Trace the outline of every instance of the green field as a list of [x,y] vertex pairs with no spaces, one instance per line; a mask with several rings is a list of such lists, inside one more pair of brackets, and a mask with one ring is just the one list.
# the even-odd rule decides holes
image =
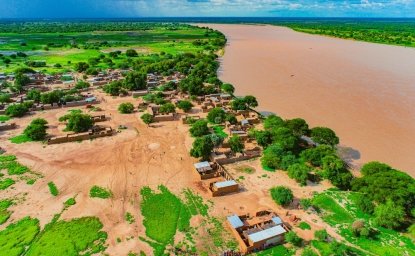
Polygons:
[[[54,23],[41,22],[36,24],[23,23],[22,27],[8,27],[0,23],[0,68],[4,72],[11,72],[20,67],[30,66],[29,62],[46,62],[45,66],[33,68],[39,70],[43,70],[50,73],[64,72],[73,69],[76,62],[91,62],[95,68],[105,69],[111,67],[127,67],[131,65],[131,60],[138,59],[142,60],[159,58],[158,54],[165,56],[188,52],[196,53],[202,51],[218,50],[215,42],[219,34],[213,31],[186,25],[154,23],[150,24],[132,23],[107,23],[101,27],[100,23],[93,25],[82,23],[64,23],[60,25],[72,28],[68,30],[83,32],[66,32],[65,27],[60,27]],[[123,53],[128,49],[135,49],[140,57],[128,57]],[[118,56],[111,56],[109,52],[122,51]],[[52,33],[46,31],[57,31]]]
[[[415,255],[415,244],[411,239],[396,231],[377,226],[373,221],[372,216],[364,213],[357,208],[355,201],[356,193],[352,192],[331,191],[327,191],[317,195],[312,200],[313,204],[321,213],[322,219],[331,226],[336,228],[338,233],[344,237],[347,241],[361,249],[379,255]],[[351,227],[352,223],[357,220],[363,220],[366,224],[376,234],[371,237],[357,237],[352,234]],[[320,249],[324,250],[325,245],[319,244],[322,248]]]

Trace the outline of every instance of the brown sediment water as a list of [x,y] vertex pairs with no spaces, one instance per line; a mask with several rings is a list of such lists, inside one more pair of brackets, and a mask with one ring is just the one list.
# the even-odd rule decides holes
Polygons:
[[236,88],[236,94],[243,95],[250,94],[256,96],[260,103],[259,110],[271,111],[286,119],[298,117],[302,117],[312,126],[326,126],[335,130],[341,140],[341,153],[357,166],[369,161],[376,160],[384,162],[415,176],[415,49],[332,38],[296,32],[288,28],[273,26],[208,24],[208,26],[224,33],[228,39],[228,44],[221,62],[220,77],[223,81],[232,83]]

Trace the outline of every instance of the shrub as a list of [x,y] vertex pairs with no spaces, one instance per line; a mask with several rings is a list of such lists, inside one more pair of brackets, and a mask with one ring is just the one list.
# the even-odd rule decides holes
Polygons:
[[358,195],[355,202],[358,208],[365,213],[369,214],[373,214],[375,207],[375,206],[372,200],[368,197],[362,194]]
[[128,103],[121,103],[118,108],[118,111],[123,114],[129,114],[134,112],[134,105],[132,103],[126,102]]
[[21,104],[12,104],[7,107],[5,111],[5,114],[11,117],[21,117],[25,115],[28,111],[28,109],[25,105]]
[[126,53],[126,56],[130,57],[134,57],[138,56],[138,52],[137,54],[136,50],[132,49],[127,49],[125,55]]
[[166,103],[164,104],[160,107],[159,112],[162,113],[166,114],[169,113],[173,113],[175,112],[175,108],[174,104],[170,103]]
[[131,213],[127,212],[126,212],[125,216],[125,220],[130,224],[134,223],[135,222],[135,218],[134,217]]
[[53,182],[49,182],[48,185],[50,193],[54,196],[56,196],[60,193],[59,192],[56,186]]
[[308,175],[310,171],[310,168],[306,165],[303,163],[297,163],[288,167],[288,176],[293,179],[294,179],[303,186],[307,185]]
[[46,132],[47,126],[46,127],[47,121],[44,119],[39,118],[32,120],[31,124],[26,127],[24,131],[24,135],[25,135],[32,140],[37,141],[44,140],[47,134]]
[[324,228],[323,230],[319,230],[315,231],[314,235],[316,239],[318,239],[320,241],[328,241],[326,240],[330,237],[329,236],[326,230]]
[[374,220],[377,225],[392,229],[397,228],[401,226],[405,220],[405,213],[404,208],[398,205],[395,205],[393,201],[389,200],[384,204],[380,204],[375,208],[374,215],[375,216]]
[[308,198],[304,198],[299,200],[301,201],[299,202],[301,207],[305,210],[306,210],[312,206],[312,200]]
[[90,84],[88,82],[84,81],[80,80],[82,81],[77,82],[77,85],[76,83],[75,88],[79,90],[81,89],[85,89],[90,87]]
[[311,230],[311,226],[306,222],[300,222],[299,224],[299,228],[303,230]]
[[66,130],[75,132],[79,133],[80,132],[84,132],[88,131],[92,127],[94,123],[91,116],[86,114],[78,113],[71,113],[68,117],[67,121]]
[[76,204],[76,202],[75,198],[69,198],[69,199],[65,201],[64,205],[66,206],[64,207],[68,207]]
[[295,246],[300,247],[302,245],[303,239],[298,236],[295,232],[291,231],[287,233],[286,232],[285,238],[286,242],[293,244]]
[[141,118],[144,123],[148,125],[153,122],[153,115],[149,114],[150,113],[146,113],[142,115]]
[[272,199],[279,205],[284,206],[285,206],[291,203],[294,197],[292,192],[291,189],[288,188],[283,186],[278,186],[276,187],[275,187],[270,190]]
[[93,198],[99,198],[106,199],[112,197],[112,195],[111,191],[101,187],[97,186],[93,186],[90,190],[90,197]]

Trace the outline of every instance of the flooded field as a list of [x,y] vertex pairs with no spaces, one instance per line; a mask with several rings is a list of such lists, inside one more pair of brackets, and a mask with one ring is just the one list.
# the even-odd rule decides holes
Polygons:
[[341,150],[356,166],[374,159],[385,162],[394,167],[406,171],[415,177],[415,49],[337,39],[300,33],[284,28],[274,26],[230,25],[213,24],[209,26],[224,33],[228,39],[228,45],[222,61],[220,78],[235,85],[237,95],[251,94],[256,96],[260,103],[259,110],[271,111],[285,118],[301,117],[307,120],[311,126],[326,126],[335,130],[341,139]]

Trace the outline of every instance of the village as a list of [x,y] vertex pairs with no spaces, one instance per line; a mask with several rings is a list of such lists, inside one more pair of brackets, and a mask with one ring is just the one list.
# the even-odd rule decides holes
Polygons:
[[[147,89],[139,91],[133,91],[119,98],[118,103],[123,99],[127,99],[135,105],[134,110],[139,116],[150,115],[152,120],[147,124],[157,130],[158,125],[166,122],[190,128],[193,123],[206,119],[210,111],[219,109],[235,117],[232,122],[228,121],[218,125],[210,124],[209,133],[219,132],[223,139],[210,153],[206,161],[194,162],[194,170],[200,180],[199,187],[204,191],[208,191],[207,196],[218,198],[226,196],[226,200],[247,189],[227,169],[227,165],[239,163],[260,157],[262,153],[262,149],[254,139],[248,135],[249,130],[262,125],[260,114],[251,109],[241,110],[233,110],[230,105],[235,96],[224,92],[202,96],[192,97],[176,89],[168,91],[158,91],[158,87],[171,83],[177,85],[185,76],[177,72],[169,76],[154,74],[147,74]],[[64,123],[48,119],[49,126],[54,128],[49,129],[46,143],[50,145],[87,140],[92,140],[102,137],[115,136],[128,126],[122,123],[113,122],[114,112],[109,114],[102,110],[101,106],[114,99],[101,91],[102,86],[115,81],[121,80],[126,71],[116,70],[110,70],[95,76],[89,76],[86,80],[91,86],[77,91],[79,98],[75,101],[53,103],[51,104],[35,103],[29,108],[29,113],[44,112],[55,110],[63,111],[81,109],[91,114],[94,125],[87,132],[64,132]],[[271,209],[262,210],[254,209],[247,209],[243,212],[233,213],[228,216],[226,225],[234,235],[239,244],[241,254],[246,254],[284,243],[284,236],[299,219],[295,217],[286,218],[286,222]],[[31,79],[27,89],[37,89],[45,93],[55,90],[69,91],[74,89],[77,82],[81,80],[81,74],[68,74],[60,76],[46,76],[40,73],[26,75]],[[192,107],[185,110],[173,108],[169,111],[160,111],[163,105],[171,103],[176,107],[182,101],[191,101]],[[161,93],[164,100],[162,105],[146,101],[144,96],[155,93]],[[11,104],[19,103],[23,105],[27,98],[25,94],[12,93]],[[5,131],[17,129],[21,126],[13,121],[1,123],[0,130]],[[242,145],[240,152],[233,152],[229,142],[229,138],[237,138]],[[3,104],[0,114],[4,114],[9,105]],[[13,82],[14,76],[4,77],[9,82]]]

